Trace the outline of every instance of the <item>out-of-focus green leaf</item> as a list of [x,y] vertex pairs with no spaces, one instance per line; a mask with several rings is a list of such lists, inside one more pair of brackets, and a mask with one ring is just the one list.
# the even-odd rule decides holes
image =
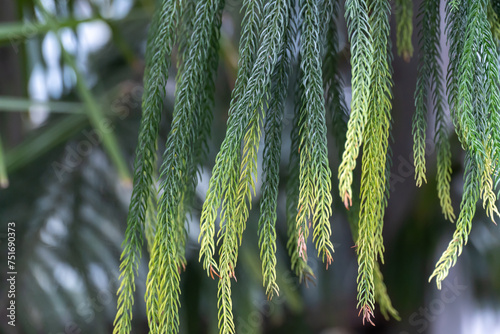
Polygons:
[[84,115],[72,115],[56,122],[39,133],[37,133],[29,137],[20,144],[11,150],[7,151],[5,155],[6,168],[9,173],[32,162],[61,143],[65,141],[76,132],[84,128],[89,123]]
[[3,150],[3,146],[2,141],[0,136],[0,188],[4,188],[8,187],[9,183],[7,175],[7,172],[5,164],[5,158]]
[[40,110],[45,110],[50,112],[63,113],[75,113],[80,114],[85,112],[82,103],[74,102],[52,101],[39,101],[33,100],[26,98],[8,97],[0,96],[0,112],[20,112],[30,110],[30,111],[37,110],[35,108],[40,108]]

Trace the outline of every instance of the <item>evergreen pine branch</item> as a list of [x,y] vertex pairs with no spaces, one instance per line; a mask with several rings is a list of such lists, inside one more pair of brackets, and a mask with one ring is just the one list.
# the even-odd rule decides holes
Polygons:
[[[231,278],[235,278],[235,270],[238,253],[238,237],[248,213],[245,201],[240,199],[248,194],[245,187],[240,187],[239,182],[241,178],[240,167],[241,161],[245,162],[246,151],[241,159],[240,144],[242,139],[239,134],[249,124],[240,119],[240,125],[234,133],[228,126],[226,138],[239,139],[227,148],[223,144],[219,153],[225,155],[225,163],[224,167],[229,175],[228,181],[222,204],[221,230],[219,231],[218,242],[221,246],[219,265],[220,277],[218,291],[219,300],[218,304],[219,310],[219,328],[221,333],[234,333],[234,324],[232,312],[231,291]],[[288,3],[284,0],[275,0],[266,8],[260,40],[262,41],[242,98],[237,102],[233,115],[246,115],[246,119],[252,120],[260,110],[269,89],[271,77],[281,49],[283,45],[284,28],[288,15]],[[249,150],[253,150],[248,156],[256,160],[256,149],[250,145]],[[251,136],[260,136],[258,124],[256,128],[250,132]],[[255,140],[246,136],[246,141]]]
[[412,56],[414,51],[412,42],[413,24],[413,0],[396,0],[396,26],[397,44],[398,56],[401,56],[407,62],[409,62]]
[[429,102],[427,96],[431,95],[435,113],[436,125],[436,133],[434,139],[437,151],[437,187],[442,211],[446,219],[453,221],[455,217],[451,203],[450,191],[451,173],[451,154],[447,128],[446,117],[443,103],[442,73],[440,63],[440,12],[439,8],[440,2],[436,0],[427,0],[422,3],[419,15],[420,19],[420,47],[422,54],[419,65],[419,72],[415,94],[416,110],[413,120],[414,152],[417,185],[420,186],[425,179],[425,140],[427,123],[426,116],[429,112],[428,108]]
[[200,233],[199,240],[201,244],[199,260],[203,262],[203,267],[212,278],[218,267],[213,257],[215,250],[214,238],[215,236],[215,221],[217,217],[217,213],[222,201],[222,197],[228,188],[230,182],[229,178],[230,172],[230,168],[237,169],[232,166],[226,166],[227,152],[238,150],[241,143],[241,136],[249,121],[248,114],[238,114],[235,109],[245,90],[246,85],[252,69],[255,55],[257,51],[260,28],[260,16],[263,10],[262,0],[245,0],[243,6],[245,13],[242,23],[242,30],[239,49],[238,72],[229,110],[229,116],[227,134],[217,155],[214,168],[213,168],[206,199],[203,205],[200,224]]
[[372,96],[370,100],[370,109],[369,114],[374,116],[378,113],[378,136],[371,137],[370,140],[379,140],[378,147],[380,154],[375,156],[379,161],[377,163],[380,170],[381,185],[378,196],[380,203],[378,208],[378,212],[374,217],[378,223],[375,238],[376,251],[382,263],[384,263],[383,251],[384,251],[382,231],[383,233],[383,219],[386,208],[388,204],[390,185],[389,181],[390,171],[392,164],[392,151],[389,146],[389,141],[391,137],[392,121],[391,113],[392,105],[392,57],[389,20],[390,18],[390,6],[389,1],[382,1],[380,0],[372,3],[370,9],[372,13],[370,25],[373,31],[372,35],[374,42],[374,64],[372,67]]
[[462,32],[465,30],[467,17],[467,6],[462,2],[459,7],[455,11],[449,2],[446,3],[446,32],[449,48],[449,61],[447,73],[447,81],[448,103],[450,107],[450,112],[454,126],[460,140],[462,140],[457,113],[459,106],[459,101],[458,90],[460,74],[459,69],[459,65],[463,47],[464,41]]
[[[447,117],[444,106],[444,97],[442,78],[442,72],[440,64],[440,52],[439,43],[440,33],[438,29],[438,33],[434,42],[436,47],[434,56],[430,65],[432,74],[432,98],[435,110],[435,121],[436,131],[434,140],[437,151],[437,184],[438,196],[444,217],[451,222],[455,221],[455,216],[451,200],[451,191],[450,187],[452,170],[451,165],[451,151],[447,126]],[[435,26],[439,28],[440,20],[440,15],[434,18]],[[436,10],[439,14],[439,0],[437,4]]]
[[498,101],[497,95],[498,73],[496,62],[491,56],[494,45],[487,17],[487,3],[483,1],[463,1],[460,5],[460,14],[466,13],[465,19],[458,17],[459,13],[447,7],[447,25],[448,38],[453,42],[459,42],[459,36],[451,30],[457,27],[465,28],[465,35],[462,43],[450,50],[450,68],[448,82],[451,103],[454,108],[454,121],[456,130],[463,147],[467,150],[464,190],[461,206],[461,210],[457,223],[457,227],[452,240],[438,262],[434,271],[430,278],[436,277],[438,288],[456,261],[468,239],[477,202],[482,197],[487,214],[492,218],[494,212],[498,213],[495,204],[492,176],[494,167],[494,162],[493,146],[499,144],[493,138],[490,120],[491,114],[495,115]]
[[493,162],[498,156],[494,152],[498,152],[498,142],[495,137],[499,130],[491,127],[491,117],[495,117],[499,107],[498,90],[498,73],[496,57],[495,47],[487,18],[487,1],[468,2],[469,9],[463,53],[459,67],[462,74],[459,86],[459,99],[461,103],[459,111],[459,124],[463,135],[462,144],[475,155],[481,168],[481,194],[488,216],[494,221],[493,213],[499,214],[496,205],[496,197],[493,191],[493,176],[495,167]]
[[[303,237],[299,228],[297,228],[297,218],[299,211],[298,204],[299,200],[300,186],[299,175],[300,177],[300,155],[299,151],[300,139],[300,131],[302,124],[300,111],[298,107],[301,104],[295,104],[296,108],[292,125],[291,140],[291,151],[288,169],[287,196],[287,212],[286,216],[287,222],[287,232],[288,238],[287,247],[291,260],[291,267],[299,277],[299,281],[308,280],[314,277],[313,271],[307,263],[307,250],[298,246]],[[298,81],[295,96],[300,97],[303,90],[301,81]],[[305,243],[300,243],[302,247]]]
[[[375,300],[379,305],[382,314],[387,321],[390,315],[395,319],[399,321],[400,319],[398,311],[393,307],[392,302],[388,293],[387,288],[383,280],[383,276],[380,270],[380,265],[376,261],[374,269],[374,280]],[[348,219],[351,232],[354,243],[357,244],[358,236],[358,227],[360,207],[360,201],[359,196],[353,196],[353,205],[348,213]]]
[[376,263],[374,269],[375,300],[379,304],[381,312],[386,321],[390,321],[390,316],[399,321],[401,320],[398,311],[394,308],[390,299],[388,295],[386,286],[383,280],[383,276],[378,263]]
[[[497,86],[491,84],[490,78],[495,76],[498,77],[498,71],[494,65],[495,69],[491,69],[491,64],[496,64],[491,57],[488,47],[492,45],[492,36],[487,36],[490,31],[485,25],[481,28],[485,33],[479,41],[480,45],[482,45],[480,57],[478,56],[476,68],[474,86],[475,95],[474,108],[476,120],[477,131],[483,134],[484,137],[481,142],[485,149],[484,153],[480,152],[479,155],[480,160],[479,171],[481,188],[480,197],[483,201],[483,207],[486,211],[487,216],[489,216],[495,224],[494,215],[500,215],[496,206],[496,196],[493,190],[494,186],[493,178],[494,174],[494,159],[493,154],[495,142],[493,134],[496,130],[492,128],[489,115],[491,110],[493,116],[497,114],[498,100],[498,95]],[[483,19],[481,23],[488,25],[483,14]]]
[[[246,227],[246,222],[251,208],[252,198],[252,189],[255,196],[255,184],[257,177],[257,157],[262,129],[263,123],[265,116],[263,105],[263,101],[259,101],[259,105],[250,114],[250,120],[243,138],[243,148],[240,166],[240,174],[237,185],[236,198],[236,206],[234,216],[238,218],[236,230],[238,235],[239,244],[241,245],[243,233]],[[231,201],[230,197],[228,200]]]
[[[303,72],[299,69],[296,74],[294,100],[294,115],[292,123],[291,138],[291,145],[288,170],[288,178],[286,188],[286,210],[287,232],[288,239],[287,248],[291,261],[291,267],[299,278],[300,283],[304,280],[308,281],[314,278],[313,271],[307,263],[307,250],[297,247],[301,238],[300,231],[297,227],[298,206],[300,187],[300,152],[299,148],[301,140],[300,131],[303,121],[301,117],[301,99],[304,89],[302,83]],[[298,10],[293,11],[292,20],[290,26],[293,30],[294,41],[293,45],[298,45],[298,39],[300,27],[299,23],[300,19],[298,0],[294,0],[292,7]],[[293,50],[292,54],[297,54],[297,63],[301,62],[301,55]]]
[[[210,136],[213,117],[215,86],[214,80],[217,72],[219,57],[219,45],[220,31],[222,20],[222,12],[225,1],[221,0],[219,4],[210,33],[209,44],[207,50],[207,61],[202,64],[204,74],[201,79],[198,98],[189,106],[194,110],[194,124],[191,135],[194,139],[193,143],[197,143],[193,147],[192,155],[188,157],[188,161],[189,170],[187,178],[188,182],[183,192],[183,197],[179,206],[179,221],[185,222],[178,225],[178,241],[179,254],[183,268],[186,264],[185,253],[185,248],[187,236],[187,231],[185,227],[187,224],[188,214],[195,196],[195,192],[198,181],[201,176],[201,168],[209,150],[208,145],[208,140]],[[186,37],[190,36],[192,31],[187,27],[184,28]],[[195,8],[191,8],[192,16],[195,12]],[[192,20],[192,17],[184,17],[188,20]],[[194,7],[194,2],[191,0],[191,6]],[[183,73],[182,65],[179,73]],[[187,48],[188,43],[185,43]]]
[[428,99],[428,86],[431,82],[432,76],[431,62],[436,61],[435,57],[439,46],[439,1],[425,0],[421,4],[418,15],[421,17],[419,35],[419,44],[422,54],[419,64],[416,89],[415,94],[415,111],[412,122],[412,131],[414,142],[413,150],[414,152],[415,177],[417,186],[421,186],[423,182],[427,182],[425,174],[426,173],[425,158],[427,119],[428,109],[427,111]]
[[[458,90],[458,102],[455,106],[458,118],[459,137],[465,149],[472,152],[476,158],[482,159],[486,154],[482,139],[483,134],[478,129],[479,124],[475,121],[484,121],[482,115],[476,113],[484,113],[484,109],[482,104],[486,101],[477,101],[475,98],[477,93],[474,89],[475,83],[482,78],[475,76],[476,72],[481,66],[478,59],[480,50],[478,43],[479,38],[485,34],[484,28],[481,23],[482,11],[482,4],[478,1],[463,1],[467,3],[468,10],[466,28],[463,47],[461,51],[460,61],[458,65],[458,72],[454,75],[459,75]],[[474,108],[476,102],[480,103],[479,108]]]
[[352,180],[352,173],[356,165],[356,160],[363,140],[364,132],[367,121],[369,100],[371,81],[371,67],[373,63],[373,50],[371,32],[370,34],[368,7],[366,0],[347,0],[345,4],[345,14],[351,46],[352,85],[352,97],[350,118],[348,123],[347,138],[341,164],[339,168],[339,193],[347,209],[352,203],[352,192],[351,188]]
[[[176,87],[182,86],[183,76],[186,71],[186,60],[189,56],[191,39],[190,37],[194,29],[193,25],[194,23],[194,13],[196,9],[196,3],[192,0],[182,0],[181,5],[183,9],[182,16],[178,25],[178,52],[179,54],[177,64],[178,69],[176,79]],[[186,221],[187,218],[189,196],[188,192],[190,188],[187,184],[181,193],[181,197],[177,212],[175,235],[178,257],[180,264],[180,266],[185,267],[186,263],[185,250],[187,238]],[[192,163],[187,164],[193,169]],[[192,176],[187,178],[192,180]],[[177,105],[177,99],[175,103]]]
[[323,61],[323,79],[325,91],[325,108],[330,118],[332,126],[332,130],[339,152],[344,147],[346,139],[348,112],[343,89],[344,85],[343,80],[338,71],[339,51],[339,40],[337,28],[337,22],[339,11],[339,0],[327,0],[323,12],[328,13],[328,18],[322,21],[327,28],[326,33],[326,46]]
[[289,73],[291,69],[291,60],[293,49],[293,42],[294,32],[291,26],[289,17],[287,20],[287,26],[285,39],[276,68],[271,79],[273,85],[270,97],[270,102],[266,117],[265,128],[265,144],[263,162],[263,186],[262,197],[260,207],[261,214],[259,222],[259,242],[260,256],[262,263],[263,285],[265,288],[268,299],[272,299],[274,294],[279,295],[279,289],[276,279],[276,216],[279,180],[279,171],[281,152],[281,138],[283,114],[285,106],[285,102],[287,94]]
[[135,280],[141,255],[143,229],[143,225],[146,220],[146,236],[148,240],[148,245],[152,245],[150,229],[152,220],[146,219],[151,214],[156,200],[156,196],[153,183],[155,171],[158,130],[163,103],[163,98],[168,72],[170,56],[174,42],[174,32],[180,12],[179,8],[174,1],[164,0],[158,9],[154,17],[148,37],[148,48],[147,48],[144,92],[142,106],[143,114],[141,123],[134,167],[134,183],[127,221],[127,229],[125,233],[124,248],[121,258],[120,273],[121,284],[118,290],[118,299],[117,312],[114,322],[113,334],[127,334],[131,332],[132,307],[134,302]]
[[[395,319],[399,321],[400,319],[398,311],[393,307],[392,302],[388,293],[387,288],[383,280],[383,276],[380,270],[380,265],[376,261],[374,269],[374,278],[375,300],[379,305],[382,314],[386,320],[389,320],[389,316],[391,316]],[[358,236],[358,225],[359,219],[360,201],[359,196],[353,196],[353,204],[347,216],[354,244],[357,244]]]
[[239,244],[241,245],[243,233],[246,227],[246,221],[251,210],[252,196],[252,189],[255,196],[255,185],[257,177],[257,158],[261,134],[263,125],[262,120],[266,117],[263,106],[263,101],[259,101],[260,103],[253,112],[243,140],[243,148],[240,166],[240,176],[237,184],[236,199],[236,206],[234,215],[238,220],[236,224],[236,228],[238,236]]
[[279,99],[281,98],[279,90],[286,91],[286,85],[283,89],[283,76],[280,81],[276,83],[282,87],[275,88],[276,92],[271,96],[275,97],[268,111],[265,127],[266,130],[263,166],[263,187],[261,205],[261,214],[259,222],[259,242],[260,256],[262,263],[263,285],[269,300],[274,294],[279,295],[279,288],[276,282],[276,232],[275,228],[278,190],[279,182],[279,168],[281,149],[281,124],[284,105]]
[[210,49],[211,34],[221,5],[220,1],[198,2],[195,11],[200,14],[195,17],[194,28],[188,48],[184,66],[184,71],[180,76],[177,88],[177,93],[171,130],[168,137],[161,170],[161,188],[163,192],[160,201],[158,216],[158,227],[150,262],[150,269],[147,280],[146,301],[150,328],[153,333],[177,333],[179,329],[179,317],[178,313],[180,288],[180,268],[183,264],[183,255],[179,252],[178,243],[182,240],[179,233],[184,233],[184,220],[180,216],[184,211],[183,202],[187,185],[193,181],[188,179],[191,167],[196,125],[194,120],[198,98],[204,88],[204,68],[208,61],[208,55],[206,51]]
[[453,237],[448,246],[437,263],[435,269],[429,279],[429,282],[435,276],[438,289],[441,289],[441,283],[447,276],[451,267],[455,265],[458,257],[461,253],[464,245],[467,243],[472,224],[472,220],[476,210],[476,204],[479,199],[480,191],[480,177],[478,169],[478,163],[472,154],[468,152],[466,155],[466,167],[464,175],[464,193],[462,200],[460,213],[456,223],[456,230],[453,235]]
[[310,220],[314,228],[313,237],[318,253],[327,267],[332,261],[333,246],[330,240],[331,230],[329,219],[332,213],[331,208],[332,201],[331,192],[331,172],[329,166],[327,145],[325,111],[323,93],[320,45],[319,12],[315,1],[307,0],[301,2],[302,25],[301,46],[301,69],[303,73],[302,81],[304,89],[302,97],[302,116],[305,120],[301,129],[300,158],[300,187],[298,209],[297,226],[302,229],[304,243],[307,242]]
[[392,94],[391,89],[392,84],[390,63],[392,58],[389,52],[389,27],[390,5],[387,0],[378,0],[370,3],[370,25],[372,33],[374,54],[372,69],[371,92],[369,110],[369,117],[365,135],[365,140],[362,164],[361,189],[361,203],[357,245],[358,259],[358,307],[363,314],[363,324],[365,320],[373,324],[371,319],[375,306],[375,295],[374,272],[378,256],[383,262],[383,241],[382,236],[384,207],[386,200],[386,173],[389,134],[391,119],[390,115]]

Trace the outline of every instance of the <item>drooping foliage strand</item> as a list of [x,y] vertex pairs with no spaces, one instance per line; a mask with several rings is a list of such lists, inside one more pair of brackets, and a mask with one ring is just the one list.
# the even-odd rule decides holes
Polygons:
[[497,159],[498,145],[498,129],[493,126],[497,124],[499,103],[498,94],[498,67],[493,65],[498,57],[487,19],[487,1],[474,2],[470,1],[465,4],[468,9],[465,38],[458,66],[458,72],[460,76],[458,90],[457,121],[459,138],[465,148],[473,154],[481,169],[480,175],[481,179],[481,197],[486,207],[486,213],[494,220],[493,213],[499,214],[496,205],[496,197],[493,191],[493,174],[496,167],[494,163]]
[[142,106],[143,114],[141,123],[134,167],[134,185],[127,220],[127,229],[125,234],[124,249],[121,257],[120,274],[121,283],[118,293],[118,304],[113,333],[118,334],[127,334],[131,332],[132,307],[134,302],[135,280],[141,256],[145,219],[149,218],[146,227],[146,235],[148,239],[148,248],[152,245],[153,224],[157,197],[154,183],[158,131],[163,103],[164,92],[170,63],[170,56],[175,39],[175,31],[180,14],[180,10],[176,1],[164,0],[156,11],[149,33],[144,82],[144,92]]
[[348,126],[346,138],[345,148],[339,170],[339,194],[343,201],[346,208],[349,208],[352,204],[352,187],[353,171],[356,165],[356,160],[363,141],[364,132],[368,117],[369,100],[370,96],[371,70],[373,55],[373,45],[369,24],[369,15],[368,4],[366,0],[347,0],[345,3],[345,13],[351,48],[351,59],[352,77],[351,81],[352,91],[351,111]]
[[467,242],[476,208],[476,205],[479,199],[480,186],[477,162],[471,154],[467,154],[466,161],[466,165],[464,177],[464,194],[460,209],[460,213],[456,223],[456,230],[447,248],[437,263],[434,271],[430,277],[429,281],[436,276],[436,282],[439,289],[441,288],[441,283],[448,274],[449,270],[456,262],[463,249],[463,247]]
[[415,96],[415,111],[412,128],[414,143],[414,153],[415,175],[417,186],[421,186],[422,182],[426,182],[426,156],[429,149],[426,142],[427,120],[430,113],[428,106],[432,100],[435,117],[435,128],[434,145],[437,152],[437,183],[438,195],[445,218],[451,221],[455,220],[450,194],[451,170],[451,152],[448,138],[447,119],[445,112],[442,73],[440,61],[440,1],[434,0],[427,0],[422,2],[419,12],[419,43],[421,56],[420,58]]
[[379,304],[381,313],[386,320],[389,321],[391,315],[395,319],[399,321],[400,317],[398,311],[393,307],[392,302],[387,292],[387,288],[385,284],[383,279],[383,275],[380,269],[380,266],[377,262],[374,269],[374,276],[375,298],[376,302]]
[[374,272],[378,257],[383,263],[383,253],[384,249],[382,238],[383,218],[385,202],[387,154],[391,118],[392,76],[390,63],[392,59],[390,52],[389,31],[390,3],[386,0],[371,1],[369,9],[371,13],[369,23],[373,41],[373,57],[368,117],[363,150],[361,184],[361,199],[357,245],[358,263],[358,307],[363,314],[363,320],[372,323],[373,312],[375,307],[375,299]]
[[260,207],[261,214],[259,222],[259,243],[260,255],[262,263],[263,283],[266,293],[269,299],[279,294],[279,288],[276,281],[276,235],[277,205],[279,181],[279,169],[281,154],[281,137],[283,116],[284,112],[288,86],[288,80],[291,68],[291,59],[293,51],[294,35],[295,33],[291,23],[291,13],[288,14],[285,39],[278,60],[279,62],[275,68],[271,81],[272,83],[269,106],[267,112],[265,124],[265,144],[263,162],[263,184],[262,197]]
[[325,44],[326,44],[323,61],[323,77],[325,93],[325,109],[330,119],[332,132],[338,148],[341,154],[346,140],[346,136],[348,116],[348,109],[346,105],[345,96],[343,91],[345,84],[339,72],[339,38],[337,28],[337,20],[339,13],[339,0],[330,0],[325,2],[324,15],[327,17],[322,21],[326,27]]
[[[400,318],[388,295],[380,265],[384,263],[383,227],[390,191],[392,104],[392,61],[390,31],[391,6],[388,0],[347,0],[344,6],[350,52],[352,98],[349,113],[344,94],[344,84],[339,68],[340,55],[337,23],[339,0],[244,0],[237,75],[229,107],[226,134],[215,160],[200,218],[200,261],[209,276],[218,280],[218,325],[221,334],[236,333],[231,296],[232,280],[236,280],[238,254],[257,187],[258,155],[260,142],[264,132],[262,192],[258,236],[264,290],[269,299],[279,293],[277,268],[278,196],[280,183],[281,135],[291,119],[291,144],[286,191],[287,246],[292,268],[302,281],[315,279],[308,261],[308,244],[311,240],[327,268],[333,260],[331,175],[327,146],[327,117],[342,155],[338,173],[339,195],[347,209],[358,261],[357,305],[364,322],[372,323],[376,302],[384,317]],[[118,307],[114,334],[130,334],[135,277],[145,236],[151,256],[145,296],[151,333],[179,333],[180,274],[186,263],[187,225],[204,161],[208,158],[210,129],[213,118],[215,83],[224,0],[158,1],[158,9],[150,28],[145,65],[143,112],[135,165],[135,177],[121,268],[122,284],[118,293]],[[426,140],[427,120],[436,120],[433,141],[437,157],[437,191],[445,219],[455,219],[451,199],[451,153],[445,102],[447,98],[453,124],[462,147],[466,152],[463,195],[454,236],[432,274],[439,288],[467,242],[477,204],[481,198],[486,213],[492,220],[498,214],[496,188],[500,182],[500,109],[498,61],[498,1],[446,1],[446,35],[449,47],[449,61],[444,91],[440,49],[440,1],[424,0],[419,10],[419,65],[415,99],[416,110],[413,120],[415,175],[419,187],[426,179],[425,159],[430,145]],[[176,33],[178,38],[178,68],[173,116],[160,171],[160,190],[155,185],[156,143],[168,68]],[[413,1],[396,0],[396,28],[398,52],[407,62],[412,55]],[[293,77],[294,105],[293,119],[285,109],[289,77]],[[353,187],[353,176],[360,151],[362,155],[360,186]],[[216,219],[220,217],[220,228],[216,229]]]
[[409,62],[412,56],[414,51],[412,42],[413,26],[413,0],[396,0],[396,25],[397,45],[398,55],[402,57],[407,62]]
[[[449,270],[456,262],[467,242],[476,208],[477,201],[481,198],[487,214],[494,222],[494,216],[499,214],[496,204],[493,180],[498,170],[498,159],[496,153],[500,144],[497,133],[499,100],[498,95],[499,74],[497,65],[498,57],[487,16],[488,3],[484,1],[462,1],[457,8],[453,8],[450,3],[447,8],[447,29],[449,42],[455,44],[450,50],[450,62],[448,76],[448,87],[450,104],[453,108],[452,115],[457,134],[462,146],[466,151],[466,167],[464,173],[464,191],[455,233],[452,240],[436,265],[435,269],[430,278],[436,277],[437,287],[441,288],[441,283],[448,274]],[[453,29],[461,28],[465,35],[459,36]]]
[[[400,320],[399,314],[397,310],[392,306],[392,302],[387,291],[387,288],[383,280],[383,276],[378,262],[376,262],[374,269],[374,296],[376,303],[378,303],[381,313],[387,321],[390,316],[397,320]],[[357,244],[359,223],[360,201],[359,196],[353,196],[353,205],[347,215],[354,243]]]
[[298,205],[300,185],[299,177],[300,173],[300,152],[299,147],[301,138],[300,131],[302,120],[300,111],[303,88],[302,79],[303,73],[298,67],[300,60],[300,55],[294,46],[299,44],[300,18],[300,13],[299,0],[293,0],[292,5],[291,19],[289,27],[293,35],[292,54],[297,56],[294,60],[294,65],[296,65],[296,77],[294,81],[294,111],[290,136],[291,142],[288,170],[288,179],[286,187],[286,210],[287,232],[288,238],[287,247],[291,260],[291,267],[295,272],[301,282],[311,280],[314,276],[313,271],[307,263],[307,252],[297,246],[301,238],[300,234],[300,229],[297,229],[297,223]]
[[180,305],[179,299],[180,289],[180,269],[183,264],[182,253],[178,251],[179,233],[184,233],[184,217],[180,217],[181,210],[186,191],[191,181],[187,179],[189,172],[193,167],[194,141],[200,129],[195,119],[203,119],[203,115],[195,115],[203,110],[199,104],[199,97],[204,88],[206,66],[209,62],[207,50],[211,49],[213,26],[217,24],[221,6],[221,1],[197,2],[196,13],[204,13],[195,17],[191,39],[188,44],[188,50],[176,94],[176,99],[171,130],[167,139],[166,147],[161,168],[161,188],[163,192],[160,199],[158,214],[158,222],[154,245],[151,252],[150,267],[147,280],[146,302],[148,309],[148,319],[151,333],[177,333],[179,329],[178,309]]
[[[235,271],[238,253],[239,237],[243,232],[248,214],[247,200],[251,202],[250,188],[254,188],[252,175],[249,180],[244,168],[242,171],[240,165],[245,161],[245,167],[249,168],[246,163],[254,164],[256,159],[257,144],[259,140],[251,137],[260,137],[260,126],[257,114],[263,111],[262,107],[270,87],[270,79],[284,42],[285,28],[288,17],[288,3],[283,0],[277,0],[272,2],[265,8],[264,19],[260,36],[261,43],[258,49],[253,67],[242,97],[236,104],[234,115],[247,115],[239,119],[239,122],[249,121],[238,125],[240,130],[250,127],[245,137],[235,136],[238,140],[226,150],[223,143],[219,154],[225,154],[225,167],[233,167],[226,171],[229,175],[227,188],[222,204],[222,211],[221,228],[218,234],[218,242],[220,246],[219,271],[220,278],[218,288],[219,304],[219,328],[222,333],[235,333],[232,311],[231,290],[231,278],[235,278]],[[244,144],[243,157],[241,157],[240,148],[242,143]],[[228,127],[226,139],[233,135]],[[241,184],[242,180],[251,184]],[[216,162],[214,169],[218,167]],[[256,119],[256,123],[251,121]]]
[[203,206],[200,225],[200,236],[201,246],[199,259],[203,261],[203,267],[212,278],[218,267],[213,257],[215,252],[215,221],[217,217],[217,212],[222,200],[223,195],[228,187],[230,172],[235,173],[239,172],[239,165],[236,169],[232,164],[233,170],[228,172],[225,161],[226,157],[223,153],[225,153],[232,149],[231,154],[236,154],[235,161],[239,155],[239,150],[234,149],[241,143],[241,137],[245,127],[249,120],[248,115],[239,113],[236,109],[239,101],[244,93],[251,71],[257,50],[260,26],[260,19],[263,9],[262,1],[259,0],[253,1],[248,0],[243,2],[243,7],[245,14],[242,24],[242,30],[239,49],[238,74],[232,96],[229,112],[228,127],[227,132],[232,136],[226,136],[222,144],[221,149],[216,158],[216,162],[212,172],[206,199]]
[[327,158],[325,113],[323,95],[320,55],[320,51],[318,43],[319,37],[318,10],[316,4],[310,1],[301,1],[302,24],[301,29],[301,84],[303,88],[300,113],[301,123],[300,131],[301,139],[299,146],[300,160],[299,191],[299,197],[297,205],[297,228],[299,232],[299,239],[296,247],[301,251],[304,259],[307,251],[307,243],[309,231],[312,225],[314,229],[313,238],[324,262],[326,257],[327,266],[332,260],[333,245],[330,240],[331,231],[329,221],[331,215],[330,172]]

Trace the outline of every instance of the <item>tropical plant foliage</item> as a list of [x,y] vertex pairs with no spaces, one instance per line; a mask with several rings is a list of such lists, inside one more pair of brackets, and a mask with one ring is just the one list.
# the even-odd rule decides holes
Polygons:
[[[258,232],[264,289],[269,299],[279,293],[276,272],[276,215],[278,195],[282,122],[290,75],[296,70],[297,79],[292,86],[295,101],[287,186],[288,247],[292,268],[301,279],[310,280],[315,276],[308,264],[308,246],[310,240],[327,269],[332,264],[334,252],[332,241],[332,174],[328,159],[327,119],[331,120],[331,130],[343,152],[338,172],[339,196],[345,207],[356,212],[351,222],[358,260],[358,308],[364,322],[372,322],[377,302],[385,316],[399,317],[387,293],[379,264],[384,262],[383,221],[389,195],[389,172],[391,164],[392,50],[390,39],[391,4],[388,0],[347,0],[344,7],[350,45],[352,99],[348,113],[343,93],[344,84],[337,71],[339,4],[337,0],[245,0],[239,48],[238,73],[228,114],[226,135],[215,161],[201,215],[199,259],[208,276],[218,281],[218,324],[221,333],[235,333],[231,292],[238,256],[256,187],[259,144],[263,136],[263,185]],[[218,65],[219,34],[224,0],[163,0],[158,2],[147,45],[143,116],[136,154],[134,185],[122,258],[120,287],[114,334],[129,334],[131,329],[134,282],[144,236],[148,239],[151,255],[147,282],[146,303],[151,333],[179,333],[180,273],[185,266],[186,223],[210,135],[214,94],[214,79]],[[478,199],[482,199],[487,214],[493,220],[498,213],[495,190],[500,180],[500,109],[497,41],[499,30],[497,2],[465,0],[447,2],[445,18],[450,60],[445,77],[442,70],[440,41],[441,31],[440,0],[423,0],[418,16],[419,68],[415,99],[416,110],[413,121],[415,177],[418,187],[426,180],[426,145],[435,145],[437,153],[437,193],[445,218],[451,221],[455,219],[450,193],[451,165],[447,103],[456,133],[465,152],[464,192],[453,238],[431,275],[440,287],[467,242]],[[156,149],[164,88],[173,49],[177,44],[180,52],[174,113],[158,178],[155,169]],[[412,55],[412,1],[400,0],[396,4],[398,54],[408,61]],[[359,199],[353,190],[354,171],[362,151]],[[434,141],[426,141],[429,115],[435,118]],[[160,184],[158,197],[155,182]]]

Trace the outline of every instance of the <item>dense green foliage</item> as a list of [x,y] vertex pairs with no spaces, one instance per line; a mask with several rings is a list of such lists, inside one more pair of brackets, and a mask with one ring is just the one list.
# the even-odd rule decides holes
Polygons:
[[[258,232],[263,284],[269,300],[279,293],[276,274],[276,223],[283,114],[292,68],[296,69],[297,80],[292,87],[295,101],[287,189],[288,250],[292,268],[301,279],[312,280],[314,274],[308,264],[308,242],[312,242],[327,269],[333,260],[332,226],[332,174],[329,163],[327,141],[327,118],[331,119],[333,134],[343,151],[338,173],[340,197],[345,207],[356,212],[351,222],[358,260],[358,308],[364,322],[372,322],[377,302],[385,317],[399,318],[388,295],[379,264],[384,262],[383,226],[389,191],[389,172],[391,164],[390,133],[392,125],[392,47],[390,39],[391,6],[388,0],[346,0],[345,11],[350,47],[352,99],[349,116],[343,95],[343,83],[337,72],[339,3],[335,0],[280,0],[258,1],[245,0],[239,50],[238,73],[229,108],[226,135],[216,158],[201,215],[199,260],[209,276],[218,280],[218,325],[221,333],[236,333],[231,292],[238,256],[256,189],[259,144],[264,131],[263,181]],[[179,333],[180,273],[185,264],[186,223],[210,133],[214,88],[213,80],[217,69],[220,25],[224,1],[163,0],[159,3],[148,41],[142,123],[137,150],[133,191],[121,269],[122,276],[115,333],[129,334],[132,315],[134,280],[144,233],[150,244],[151,255],[147,282],[146,303],[151,333]],[[499,181],[500,147],[499,82],[497,45],[498,21],[496,2],[465,0],[448,2],[446,9],[446,33],[450,47],[446,94],[441,66],[439,0],[424,0],[419,10],[419,70],[415,96],[416,112],[413,119],[415,177],[418,186],[426,182],[425,167],[427,125],[431,109],[435,115],[434,145],[437,151],[437,192],[445,219],[455,219],[450,195],[451,157],[445,101],[447,96],[455,129],[466,155],[463,198],[454,236],[432,274],[439,288],[467,242],[478,200],[482,199],[487,215],[493,220],[498,213],[495,190]],[[178,32],[181,53],[173,117],[159,176],[161,197],[157,198],[155,186],[156,140],[169,59]],[[397,52],[408,61],[413,53],[412,38],[412,1],[397,1]],[[362,154],[359,199],[352,190],[358,155]],[[215,228],[219,216],[220,230]]]

